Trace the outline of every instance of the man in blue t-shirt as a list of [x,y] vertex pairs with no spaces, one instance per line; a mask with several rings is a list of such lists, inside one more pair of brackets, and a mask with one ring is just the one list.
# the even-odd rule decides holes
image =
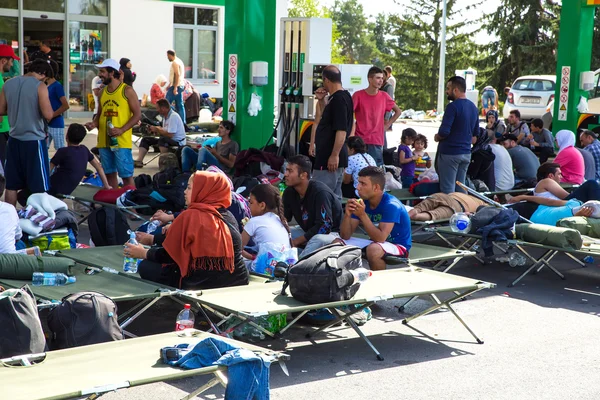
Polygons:
[[438,144],[435,167],[439,177],[440,191],[447,194],[463,191],[455,183],[459,181],[464,184],[471,157],[472,138],[478,136],[479,130],[479,121],[478,110],[475,104],[466,98],[466,82],[464,78],[456,76],[448,79],[446,90],[447,98],[452,102],[446,107],[440,128],[434,139]]
[[[371,166],[363,168],[359,173],[357,190],[361,199],[350,199],[347,204],[345,212],[340,228],[340,236],[345,244],[366,247],[367,259],[372,270],[383,270],[387,267],[383,256],[390,255],[406,258],[411,247],[411,225],[407,211],[397,198],[384,192],[385,184],[385,174],[381,168]],[[371,240],[351,238],[360,222]]]

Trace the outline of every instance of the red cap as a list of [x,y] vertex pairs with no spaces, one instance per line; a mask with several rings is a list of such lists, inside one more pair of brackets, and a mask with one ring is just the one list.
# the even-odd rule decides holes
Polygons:
[[190,309],[191,308],[190,304],[185,304],[184,307],[184,309]]
[[20,58],[16,56],[11,46],[6,44],[2,44],[1,46],[0,44],[0,57],[9,57],[14,59],[20,62]]

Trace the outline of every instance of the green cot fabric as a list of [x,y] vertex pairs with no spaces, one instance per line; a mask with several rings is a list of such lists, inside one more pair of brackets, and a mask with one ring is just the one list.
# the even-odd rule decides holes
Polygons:
[[100,268],[107,267],[119,270],[123,267],[123,245],[116,245],[114,246],[108,246],[83,249],[79,249],[61,250],[59,253],[60,256],[72,259],[82,264],[98,267]]
[[557,226],[565,228],[573,229],[579,231],[582,235],[589,236],[595,238],[600,238],[600,219],[583,217],[568,217],[570,218],[565,218],[558,221]]
[[[82,265],[74,265],[71,269],[72,274],[76,279],[75,283],[62,286],[31,286],[31,274],[27,278],[19,279],[0,279],[0,285],[6,287],[19,288],[28,283],[32,291],[38,299],[52,300],[60,300],[68,294],[77,292],[90,291],[98,292],[102,293],[116,301],[144,299],[160,296],[159,289],[165,287],[156,283],[135,279],[125,276],[104,271],[96,272],[92,275],[86,273],[86,267]],[[55,257],[54,259],[66,262],[72,262],[72,260]]]
[[554,227],[549,225],[537,224],[517,224],[515,230],[517,239],[532,243],[540,244],[564,249],[579,250],[583,244],[583,239],[580,232],[578,230],[560,227]]
[[51,272],[64,273],[71,276],[71,267],[76,263],[72,260],[52,257],[37,257],[18,254],[0,254],[0,279],[21,279],[31,281],[33,272]]

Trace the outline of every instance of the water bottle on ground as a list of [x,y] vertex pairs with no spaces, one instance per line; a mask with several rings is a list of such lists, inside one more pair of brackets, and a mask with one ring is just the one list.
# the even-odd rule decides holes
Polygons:
[[176,331],[182,331],[186,329],[193,329],[194,327],[195,318],[191,308],[190,304],[185,304],[183,310],[179,312],[176,321]]
[[509,264],[511,267],[524,266],[526,263],[526,258],[522,255],[516,252],[514,252],[510,255]]
[[162,223],[158,220],[153,220],[149,222],[147,226],[146,231],[149,234],[153,234],[156,230],[160,228],[161,224]]
[[[131,257],[125,256],[124,258],[123,271],[127,273],[137,273],[139,261],[138,259]],[[138,244],[137,240],[136,239],[136,233],[131,231],[130,232],[130,238],[127,243],[134,244]]]
[[32,286],[62,286],[67,284],[76,282],[76,277],[72,276],[68,276],[62,273],[40,272],[34,272],[32,278]]
[[353,284],[366,282],[365,281],[372,275],[372,271],[363,267],[352,270],[350,270],[354,278]]
[[455,232],[468,233],[470,229],[471,225],[470,217],[466,213],[461,212],[453,214],[450,220],[450,226],[452,231]]
[[[117,137],[111,136],[109,134],[109,144],[111,151],[116,151],[119,149]],[[108,121],[107,124],[108,131],[109,130],[115,128],[114,123],[113,125],[112,121]],[[110,132],[107,132],[107,136],[109,133]]]

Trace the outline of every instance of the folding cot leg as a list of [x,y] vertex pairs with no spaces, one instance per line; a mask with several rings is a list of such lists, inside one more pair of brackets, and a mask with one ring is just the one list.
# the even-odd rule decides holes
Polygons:
[[304,310],[289,323],[282,329],[279,332],[280,336],[281,335],[297,322],[300,319],[310,310]]
[[372,350],[375,354],[377,358],[380,362],[384,360],[384,358],[377,349],[356,324],[356,323],[349,318],[347,318],[346,321],[354,330],[367,344]]
[[546,258],[542,258],[538,261],[542,262],[542,265],[533,273],[535,274],[539,273],[544,267],[545,266],[549,267],[551,269],[556,272],[556,271],[550,263],[550,262],[555,255],[558,254],[558,251],[554,251],[549,257]]
[[461,294],[456,295],[452,298],[438,304],[436,304],[429,308],[419,313],[406,318],[401,322],[406,325],[411,321],[422,316],[426,315],[443,307],[447,307],[476,340],[479,344],[483,344],[483,341],[476,336],[476,335],[460,317],[452,307],[451,304],[452,303],[470,295],[482,289],[476,288],[478,289],[473,289]]
[[[540,264],[542,264],[547,256],[558,251],[553,250],[549,250],[541,257],[539,261],[534,258],[519,245],[516,245],[517,248],[531,260],[532,260],[534,264],[524,272],[514,281],[507,287],[512,287],[516,285],[519,281],[527,275],[533,270],[539,267]],[[553,267],[549,265],[549,266],[561,279],[565,279],[564,275],[558,271]]]
[[344,319],[356,313],[373,304],[373,302],[363,304],[361,307],[360,307],[353,310],[345,314],[341,314],[341,312],[334,308],[327,308],[336,318],[336,319],[322,326],[314,332],[310,332],[305,335],[306,338],[310,338],[316,334],[321,332],[328,328],[337,324],[344,321]]
[[586,263],[578,259],[577,257],[570,253],[566,252],[565,254],[572,259],[577,263],[583,267],[585,268],[586,267]]
[[136,319],[148,309],[162,297],[157,297],[153,299],[145,306],[135,314],[124,322],[120,326],[123,331],[124,334],[128,334],[131,338],[136,336],[132,334],[124,329],[126,327]]
[[222,371],[217,371],[213,374],[216,376],[204,385],[192,392],[182,398],[181,400],[189,400],[194,398],[198,395],[211,388],[220,384],[225,387],[226,387],[228,380],[226,376],[224,375]]
[[[463,249],[469,251],[481,240],[472,238],[466,238],[456,246],[441,234],[439,232],[435,232],[438,237],[452,248],[459,250]],[[483,259],[476,255],[473,257],[482,264],[485,264]],[[433,267],[435,268],[442,264],[442,260]],[[474,241],[471,245],[470,242],[473,240]]]

